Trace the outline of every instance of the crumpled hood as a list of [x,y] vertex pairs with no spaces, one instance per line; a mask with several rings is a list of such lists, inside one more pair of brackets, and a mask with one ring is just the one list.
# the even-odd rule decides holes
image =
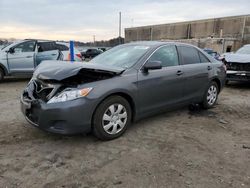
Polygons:
[[46,80],[55,80],[60,81],[67,78],[77,75],[82,69],[91,70],[95,72],[102,72],[114,74],[119,74],[125,70],[126,69],[121,68],[104,66],[98,64],[90,63],[73,62],[59,61],[54,61],[50,60],[52,61],[43,61],[36,69],[33,76],[39,79]]
[[231,62],[246,63],[250,63],[250,55],[244,54],[240,54],[234,53],[236,54],[225,54],[225,59],[227,62]]

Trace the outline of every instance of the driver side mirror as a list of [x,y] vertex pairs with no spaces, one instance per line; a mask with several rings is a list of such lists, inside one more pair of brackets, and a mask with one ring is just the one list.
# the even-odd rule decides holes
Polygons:
[[13,54],[15,52],[14,48],[10,48],[8,51],[8,53]]
[[146,62],[143,68],[144,71],[147,72],[149,71],[147,70],[151,70],[162,69],[162,62],[160,61],[149,61],[147,62]]

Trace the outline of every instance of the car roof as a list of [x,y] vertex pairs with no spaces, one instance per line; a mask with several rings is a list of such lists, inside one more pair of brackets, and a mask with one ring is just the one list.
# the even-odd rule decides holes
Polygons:
[[22,41],[31,41],[44,42],[56,42],[52,40],[40,39],[25,39]]
[[131,42],[126,44],[129,45],[143,45],[152,46],[156,46],[164,44],[174,43],[173,42],[169,42],[157,41],[135,41],[137,42]]
[[213,49],[209,48],[205,48],[202,50],[209,51],[213,51]]
[[25,39],[22,41],[29,41],[30,40],[30,41],[34,40],[38,42],[54,42],[58,44],[68,45],[69,43],[70,42],[65,42],[53,40],[40,39]]
[[180,45],[189,46],[197,48],[196,46],[190,44],[178,42],[172,41],[138,41],[136,42],[132,42],[124,44],[127,45],[146,45],[152,48],[154,47],[158,47],[164,45],[169,45],[171,44],[176,45]]

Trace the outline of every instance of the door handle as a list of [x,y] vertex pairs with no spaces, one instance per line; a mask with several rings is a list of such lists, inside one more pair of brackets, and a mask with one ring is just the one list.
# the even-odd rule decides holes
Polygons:
[[212,68],[213,67],[209,66],[208,65],[207,70],[211,70]]
[[52,56],[58,55],[56,54],[52,54]]
[[177,71],[176,75],[180,76],[181,75],[184,73],[180,70],[178,71]]
[[26,56],[26,58],[30,58],[34,56]]

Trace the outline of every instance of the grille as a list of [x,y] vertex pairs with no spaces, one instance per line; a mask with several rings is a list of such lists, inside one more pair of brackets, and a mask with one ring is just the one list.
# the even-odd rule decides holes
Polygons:
[[50,84],[47,84],[41,81],[35,80],[33,81],[34,85],[34,94],[36,98],[41,99],[45,101],[47,101],[49,99],[49,95],[51,94],[54,89],[54,86]]
[[250,71],[250,63],[239,63],[231,62],[233,63],[226,62],[227,70],[242,71]]
[[58,86],[56,85],[51,84],[43,82],[39,80],[32,80],[29,84],[25,90],[24,94],[24,98],[25,97],[31,100],[38,99],[40,99],[47,102],[53,96],[55,92],[58,88]]

